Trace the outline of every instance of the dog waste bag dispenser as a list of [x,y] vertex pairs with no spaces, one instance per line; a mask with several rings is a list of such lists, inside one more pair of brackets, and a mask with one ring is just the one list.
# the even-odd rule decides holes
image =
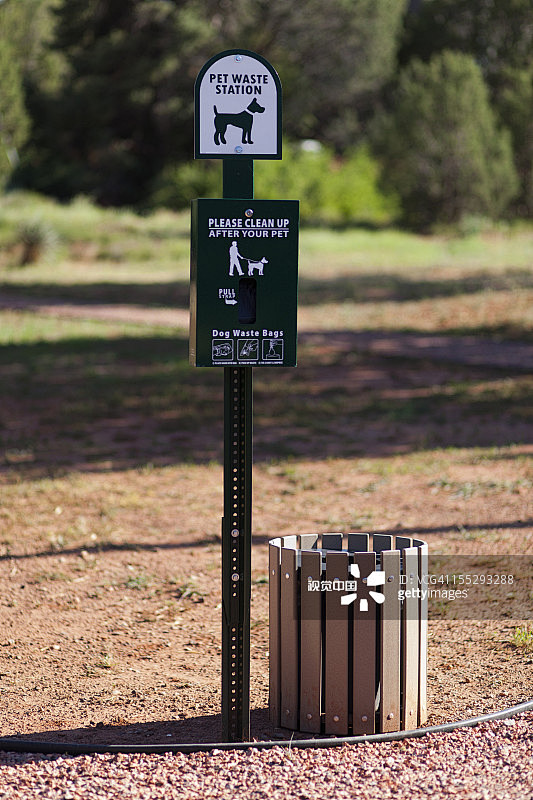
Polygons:
[[190,362],[197,366],[296,366],[297,275],[298,259],[298,202],[279,200],[200,199],[193,201],[192,218]]

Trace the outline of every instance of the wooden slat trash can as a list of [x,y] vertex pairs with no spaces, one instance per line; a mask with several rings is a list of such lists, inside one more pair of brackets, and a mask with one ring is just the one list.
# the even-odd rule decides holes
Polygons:
[[275,538],[269,542],[270,680],[269,705],[271,722],[276,726],[310,733],[344,736],[413,729],[427,720],[427,605],[425,576],[427,572],[428,546],[424,541],[400,536],[326,533]]

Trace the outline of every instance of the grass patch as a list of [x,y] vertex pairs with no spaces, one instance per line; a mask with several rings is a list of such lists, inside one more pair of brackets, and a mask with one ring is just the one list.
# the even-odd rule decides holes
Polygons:
[[511,642],[514,647],[529,652],[533,650],[533,630],[529,626],[525,627],[516,627],[512,636]]
[[[380,268],[379,274],[374,274],[375,285],[379,285],[384,276],[400,270],[424,270],[438,268],[440,272],[459,269],[470,272],[485,268],[492,271],[527,269],[533,258],[533,233],[532,229],[483,234],[467,237],[437,236],[420,236],[396,230],[374,231],[352,229],[333,233],[326,229],[302,231],[301,254],[306,273],[316,274],[327,278],[335,276],[347,269],[357,271]],[[422,278],[426,279],[428,275],[422,274]]]
[[468,499],[475,495],[487,496],[491,494],[502,492],[516,494],[530,490],[533,486],[533,481],[522,478],[513,480],[499,481],[478,481],[474,482],[470,481],[465,482],[451,481],[446,478],[439,478],[429,483],[432,493],[436,493],[442,490],[451,494],[455,497],[460,497],[464,499]]
[[[30,312],[0,311],[0,345],[10,348],[17,345],[75,341],[81,342],[86,341],[123,339],[128,333],[132,335],[139,334],[144,338],[158,334],[163,335],[171,335],[169,329],[158,326],[148,326],[135,323],[118,323],[87,319],[75,320],[64,318],[56,318],[37,314]],[[9,358],[9,350],[4,350],[0,355],[2,361]]]
[[194,579],[179,582],[179,579],[170,579],[169,582],[173,592],[178,599],[187,600],[187,599],[194,603],[204,603],[205,594],[199,590]]
[[137,574],[129,577],[123,584],[126,589],[131,589],[140,591],[149,588],[153,582],[151,578],[144,574]]

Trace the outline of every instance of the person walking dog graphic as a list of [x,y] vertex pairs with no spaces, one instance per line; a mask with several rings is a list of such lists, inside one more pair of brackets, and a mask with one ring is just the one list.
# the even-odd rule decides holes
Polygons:
[[229,275],[232,276],[234,275],[234,270],[237,269],[238,274],[242,276],[244,274],[240,264],[239,258],[245,258],[239,253],[237,243],[236,241],[233,241],[229,249],[230,262],[229,271]]

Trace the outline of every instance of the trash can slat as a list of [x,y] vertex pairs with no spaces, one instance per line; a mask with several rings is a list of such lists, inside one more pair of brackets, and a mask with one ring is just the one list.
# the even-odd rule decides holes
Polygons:
[[289,535],[281,538],[283,548],[293,549],[297,549],[298,545],[298,535]]
[[402,615],[402,658],[403,684],[402,688],[403,698],[402,728],[406,730],[417,728],[418,719],[418,691],[419,669],[419,600],[415,591],[409,594],[409,590],[415,590],[419,589],[418,549],[412,547],[404,550],[404,563],[405,589],[406,593]]
[[[357,579],[357,597],[351,605],[353,610],[353,697],[352,710],[354,735],[374,733],[375,729],[376,664],[376,603],[371,597],[367,598],[363,582],[376,568],[376,552],[356,553],[353,558],[359,569],[360,579]],[[367,610],[362,610],[360,599],[367,600]],[[381,587],[376,587],[375,591],[381,591]]]
[[348,548],[350,552],[365,552],[369,550],[369,535],[364,533],[348,533]]
[[321,554],[317,552],[303,551],[301,555],[301,590],[300,685],[300,730],[315,733],[320,733],[321,712],[322,676],[322,593],[320,589],[311,591],[308,587],[309,579],[321,583]]
[[408,537],[396,536],[396,549],[400,550],[404,550],[412,546],[412,539]]
[[[342,606],[340,602],[341,593],[337,591],[325,591],[326,614],[325,637],[325,674],[324,697],[325,722],[326,730],[337,735],[348,735],[348,623],[348,606]],[[344,582],[350,577],[348,571],[348,553],[327,553],[326,558],[326,580],[332,582],[336,579]]]
[[281,704],[280,717],[281,725],[292,728],[296,728],[299,721],[298,712],[299,690],[299,655],[298,651],[299,641],[298,606],[297,551],[283,547],[281,551],[281,574],[280,579],[281,587],[280,596],[281,600],[280,607],[281,648],[280,659],[282,681],[281,686]]
[[280,561],[281,543],[279,538],[269,542],[269,718],[274,726],[280,726],[280,604]]
[[281,681],[280,646],[280,563],[281,543],[280,539],[275,539],[268,545],[268,608],[269,620],[268,643],[269,676],[268,697],[269,715],[271,723],[277,727],[280,725],[279,706]]
[[382,563],[381,568],[385,573],[386,577],[383,592],[385,599],[380,612],[381,621],[380,628],[380,730],[385,733],[400,730],[400,616],[401,610],[398,592],[400,588],[399,582],[400,570],[400,551],[393,550],[386,552],[382,552]]
[[302,534],[300,537],[300,548],[303,550],[309,550],[317,548],[318,536],[317,534]]
[[343,533],[323,533],[322,536],[322,548],[329,550],[342,550]]
[[[423,725],[427,720],[427,643],[428,621],[428,599],[426,594],[421,595],[419,609],[419,675],[418,679],[419,689],[418,725]],[[419,570],[422,581],[421,588],[427,590],[427,583],[424,578],[428,573],[428,545],[420,540],[414,540],[414,542],[419,548]]]
[[391,550],[392,544],[392,537],[389,535],[377,534],[373,534],[373,549],[376,553],[380,553],[384,550]]

